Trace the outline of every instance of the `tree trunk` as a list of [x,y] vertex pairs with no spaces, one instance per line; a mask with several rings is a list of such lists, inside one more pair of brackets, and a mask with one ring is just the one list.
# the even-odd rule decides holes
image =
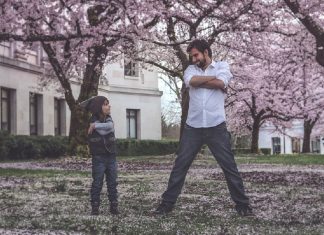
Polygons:
[[180,135],[179,140],[181,139],[184,127],[187,119],[189,106],[189,98],[190,100],[189,93],[189,89],[187,88],[186,87],[185,83],[183,82],[181,90],[182,97],[181,100],[181,118]]
[[302,153],[310,153],[311,149],[310,148],[311,134],[313,125],[312,124],[310,120],[304,120],[304,131],[303,140]]
[[257,153],[259,152],[259,148],[258,144],[259,138],[260,122],[259,119],[255,119],[257,120],[254,120],[252,131],[251,149],[251,153]]
[[81,109],[81,107],[77,105],[72,106],[74,107],[70,107],[71,111],[70,127],[69,138],[69,153],[71,154],[75,154],[78,146],[83,146],[87,144],[87,131],[89,119],[89,114]]
[[76,154],[78,146],[85,146],[87,143],[87,130],[88,126],[89,114],[83,110],[81,108],[78,104],[83,101],[89,98],[98,94],[98,87],[104,61],[101,56],[107,56],[107,48],[100,46],[95,46],[91,49],[94,49],[94,54],[90,55],[91,48],[89,49],[89,64],[87,64],[80,89],[80,93],[76,102],[71,91],[71,87],[68,79],[64,76],[61,77],[65,79],[60,79],[61,84],[65,91],[65,96],[66,100],[71,112],[70,126],[69,139],[69,154]]
[[91,63],[87,65],[84,73],[83,82],[81,86],[80,93],[77,101],[75,105],[70,106],[71,113],[70,126],[69,141],[69,145],[70,153],[75,153],[78,146],[85,146],[87,143],[87,130],[89,123],[89,114],[80,108],[79,103],[93,96],[98,95],[98,88],[100,77],[102,73],[102,69],[104,62],[100,56],[102,55],[107,56],[107,51],[105,48],[98,46],[93,47],[95,52],[93,56],[89,56],[89,60]]
[[89,119],[89,115],[85,112],[77,105],[76,105],[71,109],[70,107],[71,113],[70,121],[69,140],[69,145],[68,152],[71,156],[77,154],[79,146],[83,146],[87,145],[87,131]]
[[319,64],[324,67],[324,34],[323,32],[322,39],[316,41],[317,48],[316,51],[316,59]]

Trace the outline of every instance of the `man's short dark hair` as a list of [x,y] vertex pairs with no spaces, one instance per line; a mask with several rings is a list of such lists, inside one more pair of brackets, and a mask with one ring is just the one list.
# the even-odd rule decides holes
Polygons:
[[188,53],[194,48],[203,53],[207,49],[209,57],[212,58],[212,52],[210,46],[206,40],[202,39],[196,39],[192,41],[191,41],[187,48],[187,51]]

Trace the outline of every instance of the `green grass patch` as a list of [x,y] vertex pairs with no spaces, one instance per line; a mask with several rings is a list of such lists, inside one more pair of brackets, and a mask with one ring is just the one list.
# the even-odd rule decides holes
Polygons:
[[240,155],[236,156],[236,159],[237,163],[242,163],[246,164],[250,163],[261,164],[275,164],[296,165],[324,165],[324,155],[313,155],[297,154],[295,155],[256,155],[258,156],[250,155]]
[[[263,171],[264,166],[257,172],[245,172],[244,184],[256,216],[252,218],[244,218],[237,216],[234,210],[234,204],[230,197],[225,179],[221,177],[222,173],[219,168],[214,169],[217,164],[212,156],[199,156],[188,173],[184,187],[173,212],[167,216],[153,216],[152,212],[158,205],[161,195],[166,188],[175,156],[138,157],[122,157],[118,159],[122,166],[119,172],[119,209],[121,214],[113,217],[109,212],[109,204],[107,197],[105,183],[101,196],[100,216],[95,217],[90,215],[89,193],[91,182],[91,176],[90,171],[83,171],[26,169],[0,169],[0,233],[9,234],[15,230],[21,231],[26,230],[31,233],[42,230],[42,234],[62,234],[66,233],[87,234],[308,234],[322,234],[324,226],[323,201],[323,175],[320,171],[314,172],[306,164],[315,164],[322,165],[321,156],[317,155],[281,156],[257,156],[249,155],[236,157],[237,161],[241,163],[293,164],[298,165],[298,171],[284,172],[286,171]],[[159,163],[147,171],[145,163]],[[324,169],[322,166],[316,166],[317,170]],[[267,174],[268,178],[261,180]],[[267,170],[273,166],[266,166]]]
[[[235,159],[238,164],[247,164],[251,163],[256,164],[274,164],[297,165],[324,165],[324,155],[312,154],[297,154],[291,155],[293,154],[287,155],[255,155],[247,154],[241,155],[237,154],[239,155],[235,155]],[[165,156],[126,156],[118,157],[118,160],[123,162],[136,163],[142,162],[151,163],[163,164],[164,163],[173,163],[175,156],[173,155],[167,155]],[[206,166],[211,165],[215,163],[214,157],[209,155],[210,156],[204,155],[206,156],[201,156],[197,158],[194,162],[195,165]]]
[[0,176],[3,177],[13,176],[20,177],[29,177],[27,178],[35,177],[61,177],[62,175],[77,176],[90,176],[89,172],[81,171],[62,170],[44,169],[26,169],[6,168],[2,168],[0,172]]

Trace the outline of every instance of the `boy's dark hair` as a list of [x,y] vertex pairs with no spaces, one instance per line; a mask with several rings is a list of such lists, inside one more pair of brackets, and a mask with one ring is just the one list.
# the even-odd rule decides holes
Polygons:
[[209,57],[212,58],[212,52],[210,46],[206,40],[202,39],[196,39],[192,41],[191,41],[187,48],[187,51],[188,53],[194,48],[203,53],[204,53],[205,50],[209,51],[208,52]]
[[106,97],[102,96],[94,96],[80,103],[80,106],[86,110],[92,113],[92,114],[99,115],[102,111],[102,106],[107,99],[108,102],[108,99]]

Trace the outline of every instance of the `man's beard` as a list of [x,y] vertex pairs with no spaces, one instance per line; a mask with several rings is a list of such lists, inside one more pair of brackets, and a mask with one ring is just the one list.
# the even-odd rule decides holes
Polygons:
[[204,68],[206,64],[206,59],[205,58],[203,59],[197,63],[195,64],[200,68]]

